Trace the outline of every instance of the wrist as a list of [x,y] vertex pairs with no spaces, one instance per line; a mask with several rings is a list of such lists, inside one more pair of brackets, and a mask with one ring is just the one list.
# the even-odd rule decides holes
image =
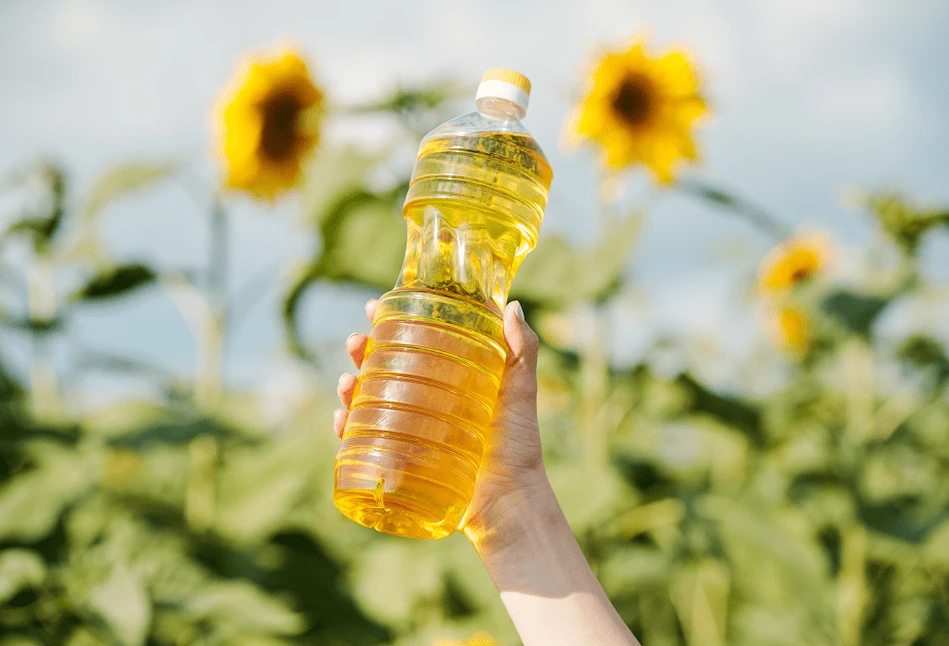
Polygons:
[[497,557],[511,550],[514,545],[530,545],[529,537],[533,534],[542,533],[555,524],[567,524],[542,464],[539,467],[523,473],[514,484],[501,489],[491,488],[485,491],[489,499],[481,501],[477,506],[477,511],[466,522],[464,532],[483,560]]

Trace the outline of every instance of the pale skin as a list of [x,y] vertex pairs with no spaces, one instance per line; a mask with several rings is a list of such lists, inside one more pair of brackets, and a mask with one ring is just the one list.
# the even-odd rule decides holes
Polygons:
[[[507,362],[493,421],[492,440],[486,451],[471,504],[463,523],[463,531],[479,554],[525,646],[627,646],[639,644],[611,604],[584,557],[548,481],[543,462],[537,414],[537,336],[526,323],[519,303],[509,303],[504,312],[504,331],[508,349]],[[334,429],[341,438],[356,383],[356,375],[344,374],[340,378],[337,392],[343,407],[334,412]],[[367,340],[366,334],[352,334],[346,342],[347,351],[357,369],[361,367]],[[365,309],[371,321],[375,315],[376,301],[369,301]]]

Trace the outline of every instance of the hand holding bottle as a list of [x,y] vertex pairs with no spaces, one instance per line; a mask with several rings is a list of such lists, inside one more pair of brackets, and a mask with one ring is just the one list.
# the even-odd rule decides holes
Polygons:
[[[503,319],[507,358],[487,446],[462,530],[477,550],[493,580],[525,646],[577,645],[626,646],[638,643],[611,604],[588,565],[550,487],[543,464],[537,414],[537,336],[524,321],[521,305],[514,301],[506,306]],[[355,375],[345,374],[339,379],[338,394],[344,407],[334,413],[335,434],[342,435],[356,382]],[[357,369],[361,367],[368,337],[353,333],[345,345]],[[375,317],[376,301],[369,301],[366,308],[370,321]]]

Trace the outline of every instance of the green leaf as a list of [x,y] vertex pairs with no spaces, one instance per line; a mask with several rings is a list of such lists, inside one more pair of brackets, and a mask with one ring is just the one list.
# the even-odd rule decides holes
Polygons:
[[25,331],[39,335],[49,334],[63,329],[66,322],[63,316],[58,316],[49,319],[4,317],[0,316],[0,324],[8,328]]
[[319,279],[318,266],[314,263],[301,269],[291,283],[289,288],[283,299],[281,313],[284,326],[287,336],[288,347],[291,352],[301,358],[312,359],[312,355],[307,349],[300,334],[298,314],[303,298],[310,287]]
[[71,296],[71,301],[99,301],[118,297],[155,282],[158,275],[149,267],[140,263],[130,263],[100,270],[80,289]]
[[104,634],[101,630],[95,632],[84,626],[79,626],[69,635],[68,639],[63,646],[114,646],[114,639],[109,635]]
[[220,440],[237,440],[242,437],[239,430],[216,417],[210,417],[200,412],[183,407],[179,408],[141,401],[129,400],[105,407],[85,417],[81,424],[83,432],[91,436],[103,438],[110,447],[138,451],[163,446],[183,446],[200,437],[208,437]]
[[[28,638],[24,636],[12,635],[0,638],[0,646],[41,646],[40,642]],[[71,643],[66,646],[73,646],[73,644]]]
[[404,545],[388,541],[377,541],[362,553],[356,562],[353,574],[353,592],[361,607],[373,618],[391,626],[406,626],[410,623],[413,611],[419,605],[439,598],[443,584],[439,560],[430,549],[423,549],[418,545]]
[[883,229],[898,246],[909,255],[915,254],[925,235],[937,226],[949,226],[949,210],[941,209],[926,209],[910,204],[902,195],[890,193],[870,196],[866,201],[866,205],[877,219]]
[[217,501],[216,520],[219,531],[232,538],[245,541],[263,538],[277,529],[296,505],[305,501],[310,478],[307,465],[311,463],[312,443],[297,437],[295,441],[288,441],[268,447],[233,453],[220,477],[220,493]]
[[[738,598],[753,600],[744,607],[764,607],[799,626],[806,626],[814,631],[831,631],[835,625],[835,590],[829,572],[829,566],[822,547],[816,540],[802,517],[769,510],[765,504],[719,497],[706,496],[698,500],[697,508],[702,515],[714,521],[729,564]],[[801,643],[799,639],[788,643]]]
[[67,506],[82,496],[96,481],[97,471],[90,457],[70,451],[51,446],[45,446],[39,456],[40,463],[36,468],[17,474],[0,489],[0,539],[36,540],[48,534],[54,526]]
[[688,393],[691,411],[710,415],[724,424],[741,430],[753,441],[760,446],[764,446],[766,439],[761,424],[761,416],[758,409],[740,398],[718,394],[708,389],[689,374],[683,373],[676,379],[676,383]]
[[173,176],[180,168],[180,164],[176,162],[133,161],[120,164],[106,171],[98,180],[92,189],[83,211],[83,220],[91,220],[97,218],[112,202],[126,195],[152,186]]
[[237,580],[225,582],[213,583],[204,587],[189,598],[184,609],[190,614],[228,626],[275,634],[292,635],[302,632],[306,627],[303,618],[285,605],[262,591],[250,582]]
[[388,290],[394,283],[404,258],[406,229],[400,207],[407,189],[407,184],[402,184],[382,193],[356,191],[346,196],[333,208],[321,227],[323,252],[316,266],[316,274],[320,277],[339,282],[353,282]]
[[83,370],[156,376],[170,379],[174,375],[169,370],[153,362],[138,358],[96,350],[87,349],[81,351],[76,360],[76,366]]
[[9,549],[0,552],[0,607],[22,590],[28,588],[40,586],[46,577],[46,567],[41,557],[33,551],[19,549]]
[[305,294],[317,281],[349,282],[386,290],[395,283],[404,256],[405,246],[405,225],[400,209],[408,185],[402,184],[387,191],[375,193],[359,188],[352,190],[340,198],[325,214],[317,219],[323,245],[320,255],[304,268],[292,282],[283,300],[282,315],[291,351],[302,357],[310,356],[300,338],[297,314]]
[[641,592],[645,588],[662,588],[668,585],[670,576],[669,567],[669,558],[661,551],[655,548],[638,545],[623,545],[601,564],[601,577],[604,588],[611,596]]
[[867,527],[883,534],[916,544],[924,542],[933,531],[944,522],[949,521],[949,512],[943,511],[932,513],[923,513],[913,508],[907,501],[897,498],[893,500],[880,503],[871,503],[865,502],[860,505],[858,512],[861,519]]
[[89,595],[89,603],[105,621],[111,632],[122,646],[140,646],[145,643],[151,620],[151,605],[141,580],[125,567],[120,565],[114,569],[106,581],[90,590]]
[[60,169],[51,165],[44,165],[38,170],[47,186],[49,204],[44,213],[27,217],[13,223],[6,231],[6,235],[14,235],[21,234],[31,236],[35,249],[40,250],[48,246],[59,229],[65,216],[66,186],[66,180],[65,173]]
[[560,237],[544,237],[527,257],[514,280],[511,297],[531,305],[552,309],[565,309],[580,303],[602,300],[608,296],[622,283],[624,271],[640,232],[643,219],[640,214],[632,214],[604,233],[594,246],[583,249],[576,248]]
[[[616,470],[604,468],[601,464],[579,461],[572,463],[565,463],[550,471],[550,482],[575,533],[582,534],[599,526],[616,516],[619,510],[630,506],[632,498],[622,479]],[[595,497],[590,495],[590,491],[596,491]]]
[[831,292],[821,304],[822,311],[841,323],[850,331],[861,336],[868,336],[871,328],[876,319],[891,301],[890,298],[842,290]]
[[302,212],[307,220],[319,227],[331,213],[334,206],[345,196],[354,192],[364,190],[367,173],[381,160],[381,154],[367,154],[354,146],[346,146],[341,148],[321,148],[308,166],[305,176],[306,180],[301,193]]
[[404,116],[412,113],[428,111],[437,108],[447,101],[468,95],[472,88],[450,81],[436,82],[432,87],[422,89],[398,88],[388,97],[379,102],[362,107],[359,111],[391,111]]

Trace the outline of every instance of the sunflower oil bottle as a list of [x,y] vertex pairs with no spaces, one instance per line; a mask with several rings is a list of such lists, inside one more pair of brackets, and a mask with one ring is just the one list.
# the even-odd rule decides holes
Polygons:
[[497,68],[486,71],[477,91],[475,111],[450,120],[423,137],[403,210],[408,229],[407,246],[403,265],[396,287],[380,299],[335,466],[334,502],[343,515],[381,532],[420,539],[442,538],[456,531],[472,498],[476,478],[486,446],[506,354],[501,317],[512,280],[522,260],[536,243],[553,173],[543,151],[520,123],[526,112],[530,88],[528,78],[510,70]]

